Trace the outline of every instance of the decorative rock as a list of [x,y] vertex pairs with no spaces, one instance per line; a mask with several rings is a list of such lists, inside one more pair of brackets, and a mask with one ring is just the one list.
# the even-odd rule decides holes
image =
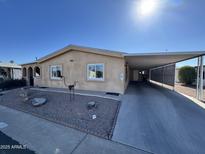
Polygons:
[[4,122],[0,122],[0,129],[2,129],[8,126],[8,124]]
[[27,96],[23,93],[19,94],[20,97],[25,97]]
[[46,103],[47,101],[47,99],[45,98],[34,98],[34,100],[33,98],[31,102],[32,104],[32,105],[36,107],[39,106],[40,106]]
[[93,101],[89,102],[88,101],[87,108],[90,109],[95,108],[96,107],[96,103]]
[[30,99],[28,97],[24,97],[23,102],[26,102]]
[[93,116],[92,114],[92,118],[93,120],[97,118],[98,117],[94,114]]
[[28,89],[24,87],[25,88],[21,88],[21,92],[19,96],[24,98],[27,97],[28,97]]

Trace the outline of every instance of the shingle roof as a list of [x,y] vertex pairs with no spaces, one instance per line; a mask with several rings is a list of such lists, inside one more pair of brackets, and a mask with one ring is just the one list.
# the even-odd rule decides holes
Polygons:
[[73,50],[78,51],[80,51],[90,53],[105,55],[109,56],[118,57],[123,57],[124,52],[114,51],[104,49],[100,49],[88,47],[81,46],[75,45],[69,45],[65,47],[52,53],[37,60],[37,62],[42,62],[49,59],[65,53]]

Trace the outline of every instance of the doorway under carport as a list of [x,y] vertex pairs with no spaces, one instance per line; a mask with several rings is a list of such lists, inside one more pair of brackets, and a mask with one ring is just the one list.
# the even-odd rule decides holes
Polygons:
[[132,69],[131,67],[130,72],[130,81],[143,81],[144,82],[148,80],[149,78],[149,73],[148,72],[150,71],[146,70],[142,70]]

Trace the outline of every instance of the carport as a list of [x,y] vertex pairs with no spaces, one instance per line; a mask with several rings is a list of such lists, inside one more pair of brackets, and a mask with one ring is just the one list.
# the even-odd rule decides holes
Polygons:
[[[160,154],[179,154],[184,153],[188,154],[197,153],[204,153],[205,149],[204,145],[205,141],[205,131],[204,133],[205,123],[204,118],[205,114],[205,110],[182,95],[171,90],[145,82],[134,82],[129,85],[125,93],[122,97],[121,105],[113,135],[112,140],[129,145],[135,148],[140,149],[149,153]],[[198,58],[198,68],[197,79],[198,83],[197,86],[198,92],[202,92],[203,88],[201,83],[203,70],[203,56],[205,52],[177,52],[169,53],[140,54],[126,54],[125,56],[127,64],[130,68],[131,72],[129,74],[134,77],[133,72],[139,72],[140,75],[145,77],[150,81],[155,81],[159,83],[174,86],[175,63],[194,58]]]
[[196,84],[197,99],[202,99],[203,97],[203,55],[205,55],[205,51],[195,51],[191,52],[171,52],[151,53],[142,53],[126,54],[124,55],[127,63],[130,69],[130,80],[147,80],[151,82],[154,81],[163,85],[168,85],[173,87],[174,90],[175,80],[175,67],[176,63],[187,60],[195,58],[198,58],[197,75],[197,86]]

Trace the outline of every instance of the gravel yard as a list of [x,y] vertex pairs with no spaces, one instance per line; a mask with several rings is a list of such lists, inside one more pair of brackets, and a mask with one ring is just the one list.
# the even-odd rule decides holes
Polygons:
[[[95,135],[101,137],[108,139],[112,138],[113,131],[115,124],[120,105],[120,101],[119,101],[97,97],[86,96],[76,95],[74,100],[70,102],[69,94],[53,92],[49,92],[34,90],[28,90],[29,101],[24,102],[22,97],[20,96],[22,92],[20,89],[15,89],[6,93],[0,97],[0,105],[2,105],[15,109],[30,113],[39,117],[61,124]],[[43,97],[47,99],[47,103],[39,107],[33,107],[31,103],[31,99],[36,97]],[[87,103],[91,101],[96,101],[96,107],[91,109],[87,109]],[[93,115],[96,115],[96,119],[92,119]]]

